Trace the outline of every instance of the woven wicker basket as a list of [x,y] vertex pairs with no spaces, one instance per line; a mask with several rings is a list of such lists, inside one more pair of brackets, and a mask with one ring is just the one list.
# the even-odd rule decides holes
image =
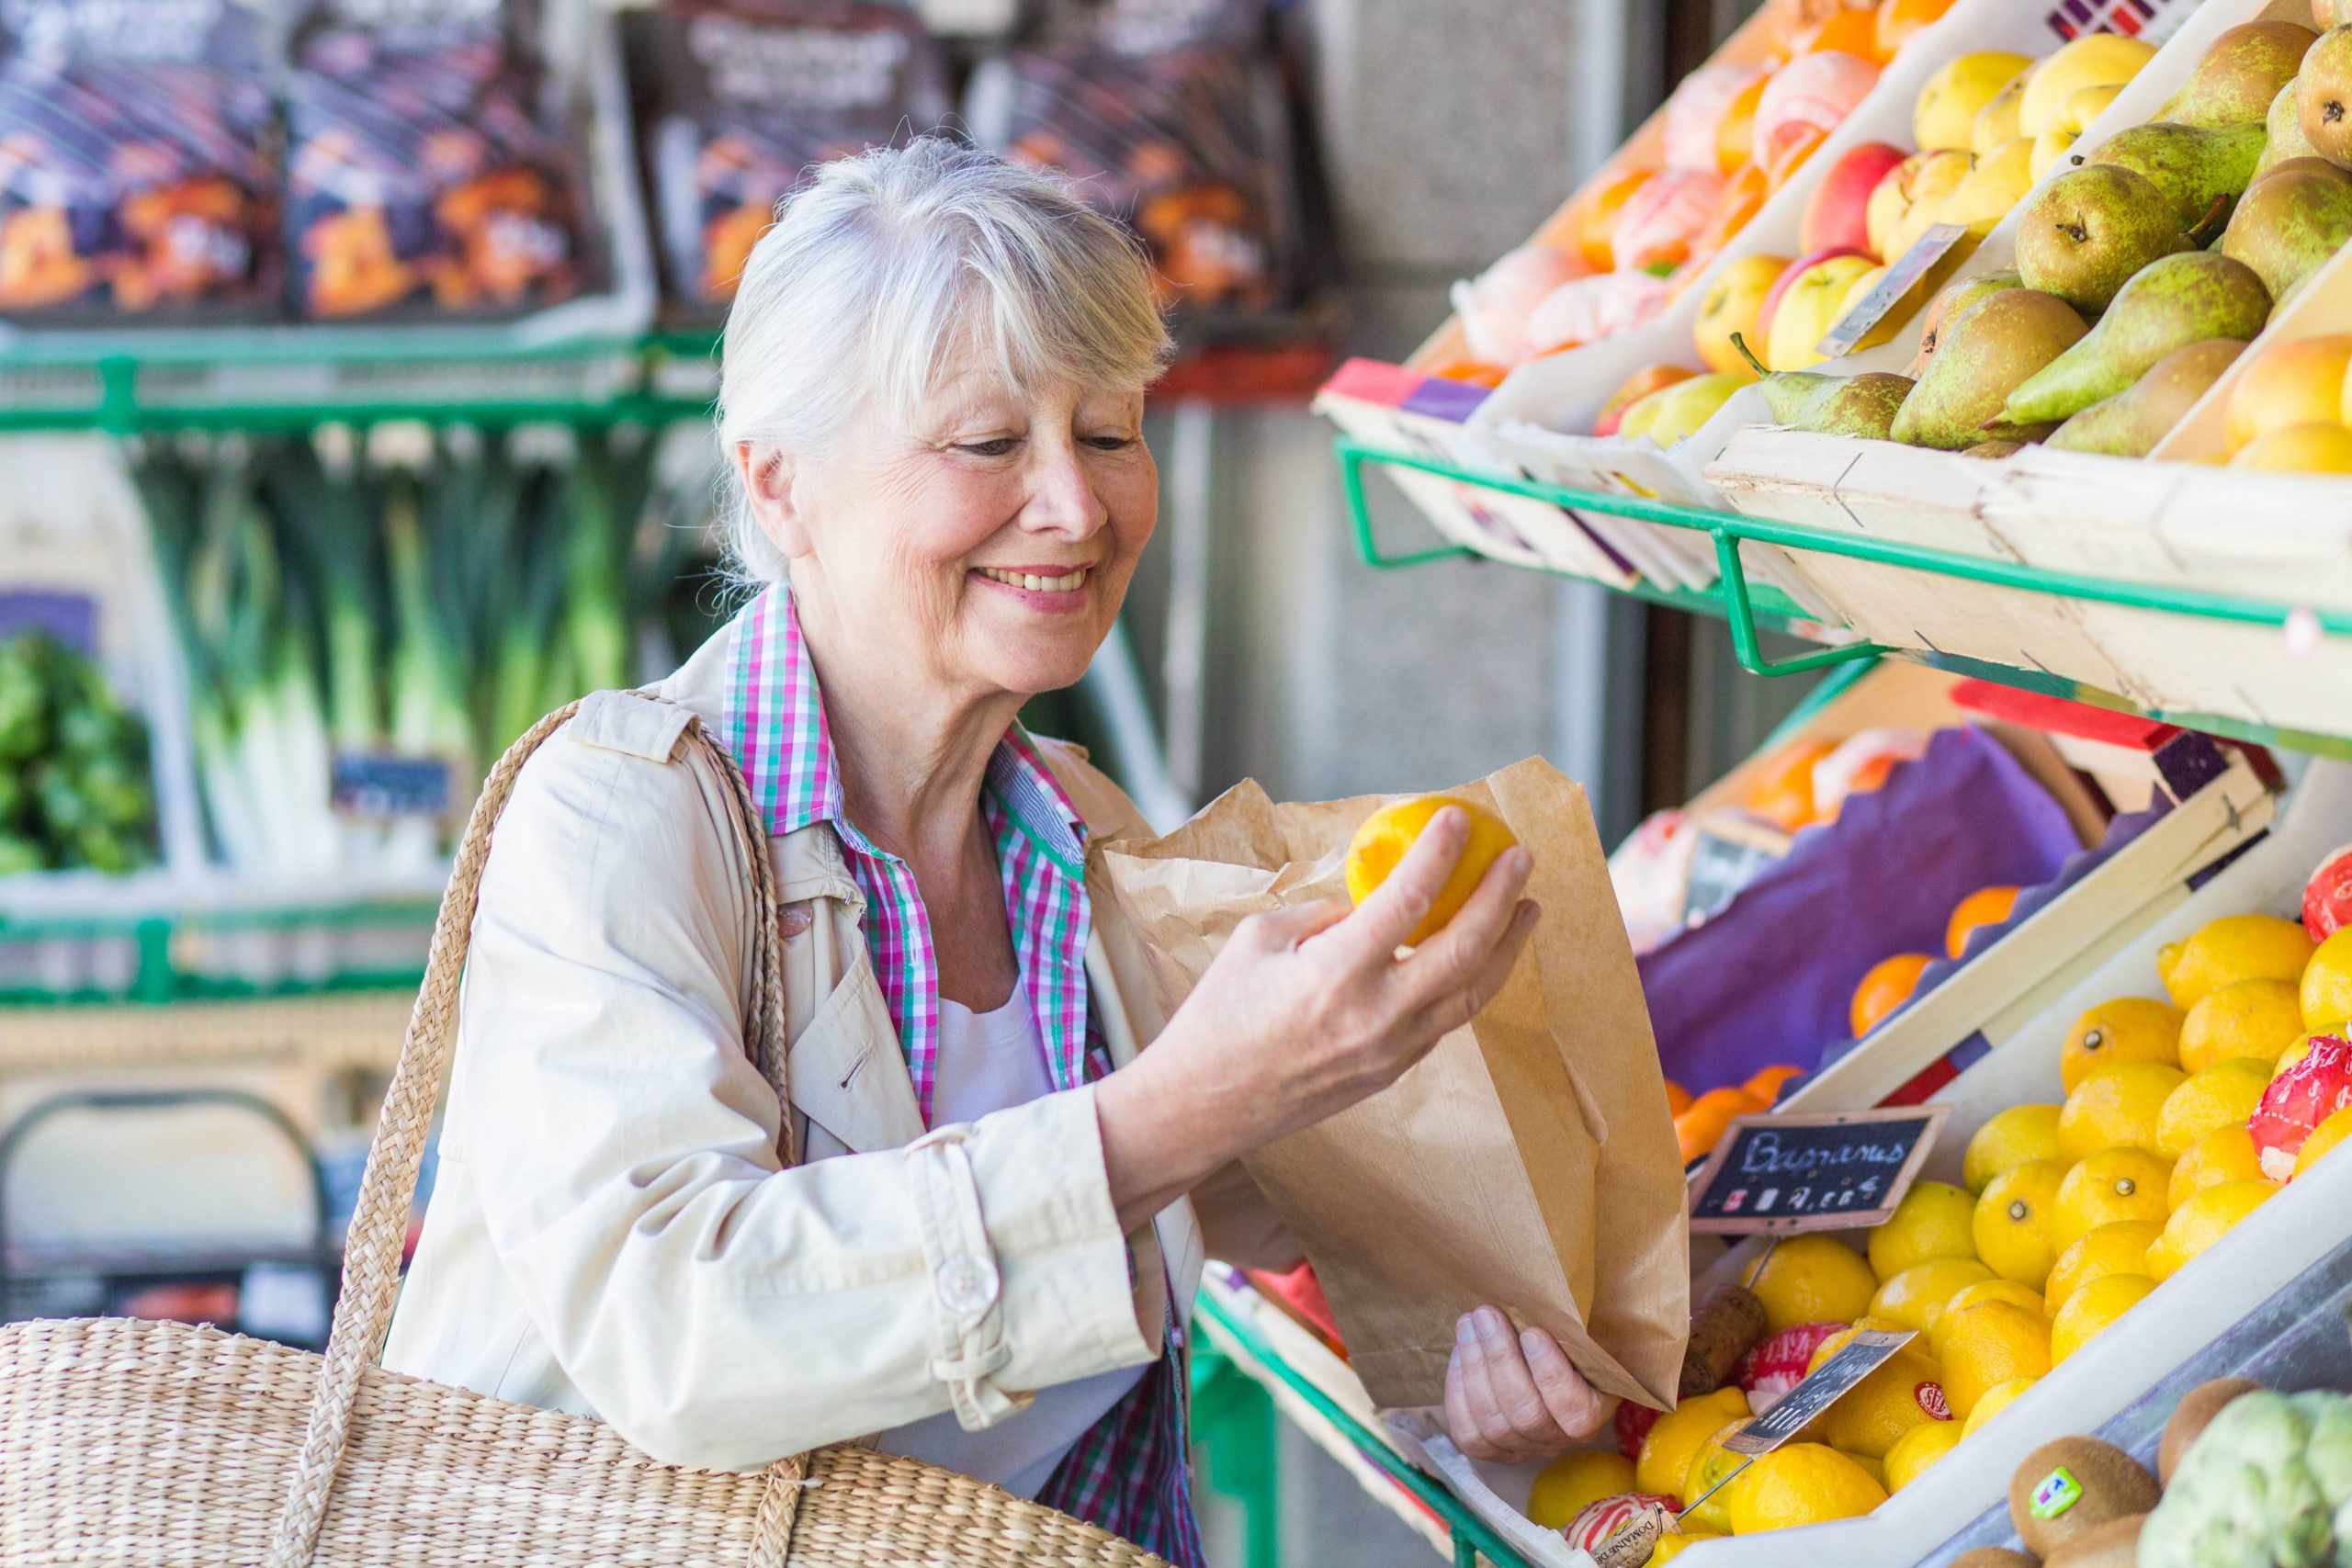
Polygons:
[[[586,1568],[590,1565],[917,1568],[1047,1564],[1091,1568],[1165,1568],[1158,1558],[1104,1531],[962,1475],[854,1446],[831,1448],[748,1475],[662,1465],[596,1420],[529,1407],[388,1371],[376,1365],[396,1297],[401,1241],[447,1052],[476,893],[495,823],[525,760],[573,710],[568,707],[535,726],[492,771],[459,848],[435,931],[427,972],[383,1108],[348,1236],[343,1287],[323,1357],[199,1326],[108,1318],[0,1325],[0,1568],[231,1568],[235,1565],[421,1568]],[[780,1097],[786,1089],[777,893],[758,821],[733,760],[696,727],[688,736],[736,786],[735,827],[756,884],[755,1007],[747,1042]]]

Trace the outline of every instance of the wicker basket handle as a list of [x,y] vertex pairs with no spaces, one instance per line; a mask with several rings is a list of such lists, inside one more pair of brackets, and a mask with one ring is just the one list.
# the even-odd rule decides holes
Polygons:
[[[469,819],[436,918],[424,976],[376,1128],[345,1242],[344,1276],[301,1450],[265,1568],[300,1568],[311,1562],[349,1437],[362,1376],[379,1358],[397,1295],[402,1247],[441,1077],[454,1041],[459,991],[478,891],[495,827],[526,760],[581,706],[576,702],[543,718],[514,743],[491,770]],[[762,823],[735,759],[695,723],[684,738],[730,784],[730,824],[749,871],[754,897],[752,1016],[746,1020],[746,1042],[786,1109],[780,1153],[786,1166],[795,1160],[786,1076],[779,895]],[[751,1568],[780,1568],[788,1555],[792,1523],[808,1467],[805,1454],[772,1465],[751,1551]]]

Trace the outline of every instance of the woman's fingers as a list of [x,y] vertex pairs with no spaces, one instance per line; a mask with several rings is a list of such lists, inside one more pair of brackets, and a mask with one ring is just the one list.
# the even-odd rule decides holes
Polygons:
[[1496,947],[1509,937],[1532,863],[1526,850],[1515,847],[1495,860],[1470,897],[1448,923],[1397,965],[1398,978],[1413,1006],[1425,1007],[1442,996],[1465,989],[1480,976]]
[[1608,1401],[1577,1372],[1551,1335],[1544,1329],[1531,1326],[1520,1333],[1520,1342],[1533,1384],[1553,1422],[1566,1438],[1580,1441],[1597,1431],[1609,1413]]
[[1474,1312],[1489,1387],[1517,1447],[1523,1451],[1542,1452],[1566,1447],[1564,1438],[1534,1381],[1532,1372],[1507,1318],[1496,1308],[1486,1305]]
[[1348,919],[1352,906],[1341,899],[1326,899],[1270,910],[1248,918],[1240,925],[1264,952],[1288,951]]
[[1414,1016],[1432,1042],[1466,1023],[1500,991],[1540,917],[1540,906],[1524,900],[1513,913],[1511,922],[1500,940],[1486,953],[1481,966],[1464,986],[1441,991]]
[[1457,1323],[1457,1352],[1462,1363],[1467,1425],[1454,1432],[1458,1442],[1468,1440],[1480,1446],[1475,1456],[1507,1462],[1521,1457],[1521,1441],[1506,1415],[1492,1381],[1493,1371],[1485,1335],[1480,1330],[1477,1312],[1466,1314]]
[[1468,815],[1457,807],[1447,807],[1432,818],[1392,872],[1358,907],[1353,916],[1331,933],[1330,941],[1344,946],[1344,955],[1361,964],[1385,964],[1430,910],[1468,841]]

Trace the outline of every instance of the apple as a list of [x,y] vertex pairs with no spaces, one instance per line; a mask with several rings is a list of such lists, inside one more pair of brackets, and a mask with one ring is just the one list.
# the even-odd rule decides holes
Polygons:
[[2033,142],[2021,135],[2004,143],[1992,152],[1975,156],[1970,172],[1939,205],[1936,221],[1967,227],[1981,237],[1989,233],[2024,196],[2031,185],[2030,161]]
[[1803,268],[1781,290],[1768,331],[1769,351],[1761,356],[1770,369],[1779,371],[1801,370],[1824,360],[1815,345],[1835,321],[1854,283],[1876,265],[1867,254],[1850,252],[1824,257]]
[[1728,263],[1702,300],[1693,327],[1693,341],[1698,355],[1711,371],[1753,377],[1746,360],[1730,341],[1738,333],[1761,357],[1762,336],[1758,325],[1765,299],[1789,264],[1786,257],[1749,254]]
[[1764,344],[1769,339],[1779,303],[1786,292],[1802,275],[1824,262],[1847,256],[1860,257],[1869,264],[1869,254],[1856,247],[1835,247],[1807,254],[1788,264],[1776,278],[1765,296],[1758,315],[1755,336],[1749,340],[1750,345],[1770,368],[1779,368],[1763,351]]
[[1869,142],[1849,149],[1827,170],[1808,197],[1800,223],[1799,250],[1812,252],[1840,246],[1869,249],[1867,209],[1872,192],[1889,172],[1905,162],[1907,155],[1900,149],[1883,142]]
[[1871,253],[1891,263],[1899,257],[1934,220],[1941,203],[1971,172],[1971,156],[1963,151],[1945,150],[1915,153],[1887,173],[1871,193],[1865,212]]
[[1691,378],[1696,373],[1678,366],[1661,364],[1646,367],[1634,373],[1611,394],[1596,419],[1592,434],[1597,436],[1617,435],[1625,412],[1634,403],[1654,392],[1680,381]]
[[1750,378],[1712,373],[1685,379],[1639,400],[1628,411],[1619,433],[1629,436],[1645,435],[1661,446],[1670,446],[1702,427],[1733,394],[1750,382]]

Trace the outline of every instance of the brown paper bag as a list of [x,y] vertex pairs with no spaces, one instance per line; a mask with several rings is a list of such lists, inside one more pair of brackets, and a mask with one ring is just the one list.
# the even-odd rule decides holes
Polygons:
[[[1308,1250],[1358,1372],[1375,1403],[1388,1407],[1437,1404],[1459,1314],[1484,1303],[1551,1332],[1595,1386],[1657,1407],[1673,1404],[1689,1324],[1686,1188],[1638,977],[1584,792],[1544,761],[1531,759],[1448,793],[1497,812],[1534,858],[1528,893],[1544,909],[1530,943],[1498,997],[1385,1092],[1249,1156],[1244,1164]],[[1117,902],[1141,939],[1159,1005],[1172,1011],[1246,915],[1346,894],[1341,862],[1347,842],[1381,797],[1280,807],[1246,781],[1167,838],[1107,844],[1100,852]]]

